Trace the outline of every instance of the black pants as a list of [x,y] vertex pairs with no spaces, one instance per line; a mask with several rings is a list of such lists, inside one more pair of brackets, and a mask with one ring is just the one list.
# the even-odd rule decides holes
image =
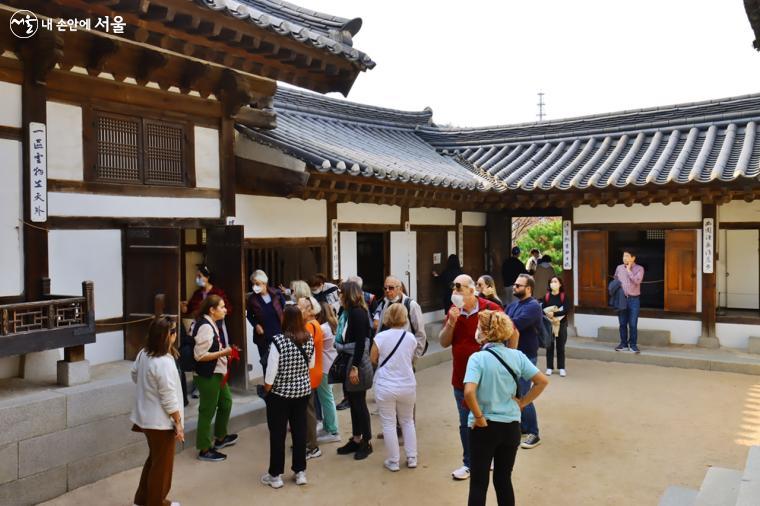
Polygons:
[[295,473],[306,470],[306,412],[309,396],[298,398],[285,398],[270,392],[266,397],[267,413],[267,423],[270,435],[270,454],[269,475],[276,476],[283,474],[285,462],[285,444],[288,424],[290,425],[292,442],[292,469]]
[[514,506],[515,502],[514,493],[511,481],[511,475],[521,437],[520,422],[505,423],[488,421],[488,426],[483,428],[475,428],[470,430],[470,445],[471,473],[468,506],[485,506],[489,479],[489,471],[492,460],[494,464],[493,482],[497,497],[498,506]]
[[350,411],[352,426],[353,436],[361,436],[364,440],[368,441],[372,439],[370,416],[366,400],[366,391],[359,391],[353,392],[345,391],[350,404]]
[[564,319],[560,324],[559,335],[555,338],[553,337],[550,343],[547,347],[546,355],[547,359],[547,368],[552,369],[554,362],[555,343],[556,343],[557,359],[557,369],[565,369],[565,348],[567,340],[567,324]]

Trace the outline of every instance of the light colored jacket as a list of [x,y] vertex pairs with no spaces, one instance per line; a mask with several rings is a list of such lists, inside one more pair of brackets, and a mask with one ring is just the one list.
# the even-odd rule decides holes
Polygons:
[[183,397],[179,375],[174,358],[169,354],[159,357],[149,356],[143,348],[139,353],[131,369],[131,379],[137,385],[135,403],[130,419],[134,424],[143,429],[164,430],[174,429],[174,424],[170,414],[178,411],[183,425],[184,419]]

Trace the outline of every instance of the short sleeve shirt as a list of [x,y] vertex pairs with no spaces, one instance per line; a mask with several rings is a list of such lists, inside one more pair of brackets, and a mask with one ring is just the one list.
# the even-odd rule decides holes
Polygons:
[[[463,383],[477,383],[477,400],[483,414],[487,420],[508,423],[521,420],[521,413],[518,405],[512,398],[516,391],[516,385],[512,377],[504,367],[490,352],[483,350],[470,355]],[[538,371],[537,367],[533,365],[524,353],[518,350],[508,348],[502,344],[489,347],[501,357],[519,378],[528,379],[532,378]],[[468,422],[471,427],[474,423],[474,416],[471,412]]]

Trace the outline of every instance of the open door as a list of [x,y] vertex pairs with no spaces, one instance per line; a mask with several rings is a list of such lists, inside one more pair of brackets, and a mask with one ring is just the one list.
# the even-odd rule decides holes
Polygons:
[[665,266],[664,307],[665,311],[696,312],[697,287],[696,270],[696,230],[667,230],[665,237]]
[[[164,302],[163,313],[175,316],[179,314],[180,268],[180,246],[181,228],[146,228],[128,227],[125,234],[124,271],[125,297],[124,301],[126,321],[143,320],[154,315],[156,310],[156,295],[164,294]],[[133,360],[144,345],[150,321],[126,325],[124,357],[128,360]]]
[[448,253],[448,230],[435,228],[417,230],[417,256],[416,260],[417,270],[417,301],[425,312],[444,309],[442,300],[442,290],[439,284],[438,278],[433,277],[432,272],[436,270],[439,274],[444,271]]
[[606,231],[579,231],[578,236],[578,296],[577,305],[588,307],[602,308],[607,307],[608,263],[608,236]]
[[233,363],[230,372],[230,386],[244,390],[248,389],[248,341],[246,331],[245,308],[245,291],[247,280],[245,266],[243,244],[244,240],[243,226],[233,225],[231,226],[216,226],[207,228],[206,238],[206,263],[215,278],[214,283],[226,292],[231,307],[225,319],[225,323],[229,337],[229,342],[241,348],[241,360]]
[[417,279],[416,248],[416,232],[396,231],[390,231],[390,270],[389,274],[401,280],[407,288],[408,295],[412,298],[416,300],[417,296],[416,277]]

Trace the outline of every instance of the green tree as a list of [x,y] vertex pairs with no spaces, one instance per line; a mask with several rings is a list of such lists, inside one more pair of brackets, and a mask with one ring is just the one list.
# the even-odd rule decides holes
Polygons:
[[550,256],[552,260],[552,264],[556,273],[561,275],[563,262],[562,255],[562,221],[558,219],[555,220],[542,222],[533,226],[516,242],[521,251],[521,260],[527,262],[531,249],[538,249],[542,255],[546,254]]

